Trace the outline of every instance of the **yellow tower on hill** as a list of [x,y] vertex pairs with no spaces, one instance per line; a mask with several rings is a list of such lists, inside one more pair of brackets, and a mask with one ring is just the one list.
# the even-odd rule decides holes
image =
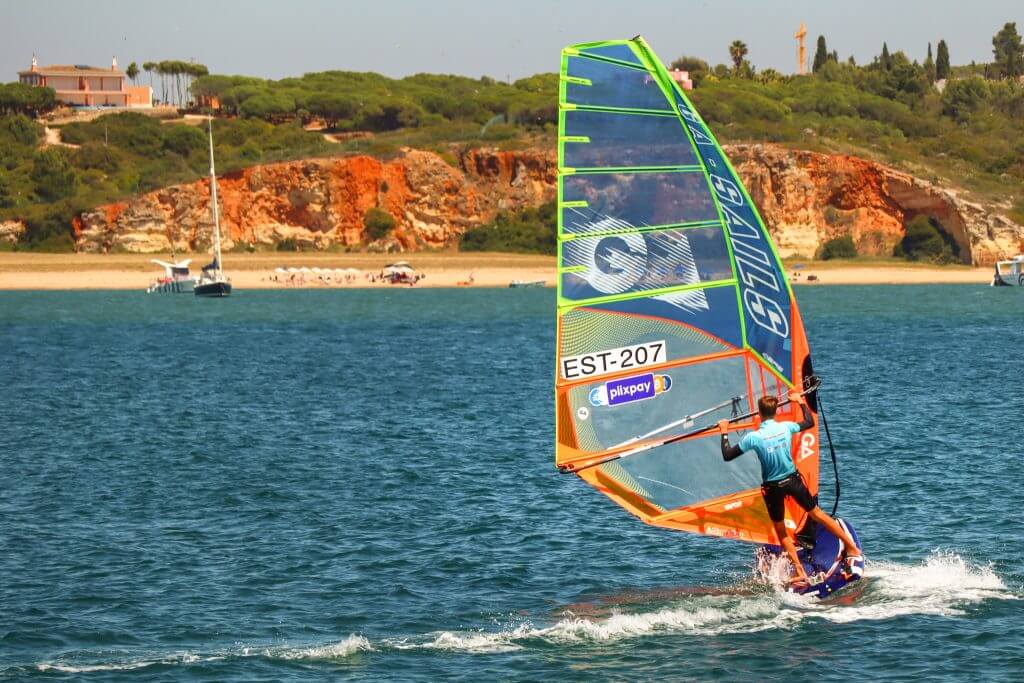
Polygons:
[[794,37],[798,40],[798,75],[805,75],[807,72],[806,63],[807,65],[806,56],[805,38],[807,33],[805,25],[802,21],[797,32]]

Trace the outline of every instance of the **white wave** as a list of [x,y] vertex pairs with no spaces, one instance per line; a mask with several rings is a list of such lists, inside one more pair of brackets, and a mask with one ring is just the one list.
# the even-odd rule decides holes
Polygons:
[[374,650],[369,640],[362,635],[352,634],[340,642],[325,645],[302,647],[285,647],[264,650],[264,654],[269,657],[290,660],[312,660],[341,659],[359,652],[372,651]]
[[584,618],[570,613],[549,627],[537,627],[527,623],[498,631],[437,632],[420,639],[415,638],[383,640],[381,647],[397,649],[430,649],[482,653],[499,653],[524,649],[534,640],[556,645],[569,645],[607,642],[658,634],[686,634],[709,636],[793,628],[805,620],[822,619],[839,623],[867,620],[883,620],[911,614],[960,615],[966,605],[989,599],[1019,599],[989,566],[972,565],[954,552],[935,552],[919,565],[903,565],[887,562],[868,562],[868,578],[862,593],[820,601],[813,597],[793,595],[782,590],[783,576],[779,567],[771,567],[762,581],[772,587],[766,592],[737,595],[692,595],[677,600],[674,605],[656,611],[635,613],[615,612],[604,618]]
[[747,632],[786,626],[791,617],[778,611],[778,599],[770,594],[737,600],[736,596],[702,597],[702,604],[664,609],[648,613],[615,613],[604,619],[590,619],[568,614],[550,627],[536,627],[528,623],[497,632],[476,631],[462,632],[445,631],[433,634],[431,640],[386,640],[382,644],[395,649],[430,649],[482,653],[498,653],[524,649],[532,639],[558,645],[567,645],[590,642],[607,642],[658,633],[688,632],[693,634],[712,635],[722,632]]
[[87,673],[105,671],[125,671],[139,669],[160,664],[164,665],[189,664],[201,661],[211,661],[223,658],[218,656],[202,656],[187,652],[179,652],[161,657],[142,658],[111,662],[89,663],[76,663],[69,661],[60,661],[42,662],[35,665],[36,669],[42,672],[51,671],[66,673]]
[[120,671],[137,669],[147,667],[157,663],[156,661],[141,661],[135,662],[87,665],[85,664],[79,665],[75,665],[55,662],[49,663],[40,663],[36,664],[36,669],[42,672],[53,671],[65,673],[86,673],[102,671]]
[[964,614],[964,607],[990,599],[1019,599],[998,576],[990,565],[974,565],[952,551],[934,551],[922,564],[910,566],[887,562],[869,562],[867,569],[869,589],[862,598],[847,606],[831,609],[828,603],[805,603],[815,615],[832,621],[845,623],[865,619],[885,619],[914,614],[926,614],[944,616],[958,616]]
[[96,662],[50,661],[36,664],[35,668],[41,672],[52,671],[67,673],[85,673],[105,671],[123,671],[140,669],[155,665],[185,665],[217,661],[232,657],[262,657],[285,660],[336,660],[345,658],[362,651],[373,651],[373,647],[368,639],[360,635],[353,634],[341,641],[323,645],[301,646],[247,647],[202,654],[184,652],[107,662]]

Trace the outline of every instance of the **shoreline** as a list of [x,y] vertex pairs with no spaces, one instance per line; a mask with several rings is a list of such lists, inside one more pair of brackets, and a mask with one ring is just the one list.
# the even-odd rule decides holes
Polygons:
[[[554,287],[556,282],[556,260],[551,256],[480,252],[425,252],[394,254],[265,252],[252,254],[227,254],[225,260],[226,272],[238,289],[328,289],[385,288],[403,286],[369,281],[366,275],[379,273],[384,266],[395,261],[408,261],[424,278],[414,286],[427,288],[470,287],[505,288],[513,281],[530,282],[543,281],[545,287]],[[51,290],[145,290],[162,272],[150,259],[170,260],[168,255],[117,254],[113,255],[3,252],[0,256],[0,291]],[[923,284],[990,284],[992,269],[957,265],[935,266],[893,261],[845,262],[803,262],[800,271],[785,263],[792,284],[804,286]],[[303,273],[301,284],[274,281],[277,267],[292,268],[356,269],[362,271],[347,283],[332,274],[330,284],[325,284],[315,272]],[[196,274],[209,255],[190,255],[192,271]],[[812,274],[819,278],[809,283],[806,277]],[[466,286],[471,274],[474,282]]]

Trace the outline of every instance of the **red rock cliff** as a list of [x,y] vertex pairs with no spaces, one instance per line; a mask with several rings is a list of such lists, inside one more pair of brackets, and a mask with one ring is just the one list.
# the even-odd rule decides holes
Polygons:
[[[466,229],[489,221],[500,211],[534,206],[556,197],[556,156],[554,150],[502,151],[478,149],[465,152],[451,165],[432,152],[406,150],[389,162],[363,156],[307,160],[253,167],[218,179],[226,244],[273,245],[288,238],[307,248],[367,245],[363,219],[368,208],[381,207],[397,218],[393,235],[368,246],[372,249],[439,247],[452,244]],[[730,145],[726,148],[774,236],[782,256],[812,256],[827,239],[850,233],[862,254],[889,255],[902,238],[904,222],[922,213],[936,218],[959,245],[962,261],[982,265],[1018,252],[1024,229],[1001,215],[999,210],[962,200],[956,193],[891,168],[862,158],[786,149],[778,145]],[[73,225],[79,250],[92,251],[113,248],[139,252],[208,251],[212,236],[208,180],[170,187],[83,214]]]
[[998,207],[988,207],[962,199],[957,193],[884,165],[856,157],[787,149],[776,145],[729,145],[726,150],[772,232],[781,255],[813,256],[819,246],[830,238],[850,233],[861,255],[890,255],[903,236],[905,222],[921,214],[936,218],[960,248],[960,258],[965,263],[988,265],[999,259],[1017,253],[1024,235],[1024,229],[1001,214]]
[[[363,220],[368,209],[379,206],[397,219],[394,234],[370,248],[400,248],[441,247],[451,243],[467,229],[493,219],[498,211],[534,206],[554,199],[557,169],[554,151],[506,152],[476,149],[463,153],[456,168],[434,153],[406,149],[394,160],[382,161],[366,156],[306,160],[253,167],[218,177],[222,232],[226,249],[236,244],[273,245],[288,238],[303,246],[322,249],[335,244],[355,246],[367,243]],[[209,182],[205,180],[173,186],[135,197],[127,203],[108,205],[80,215],[73,227],[79,251],[89,251],[117,248],[133,252],[189,251],[207,250],[212,240]]]

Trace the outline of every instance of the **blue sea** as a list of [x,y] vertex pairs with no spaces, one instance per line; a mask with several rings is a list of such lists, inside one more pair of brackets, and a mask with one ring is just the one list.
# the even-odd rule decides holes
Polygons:
[[577,478],[558,474],[553,465],[554,293],[550,290],[239,291],[227,301],[127,292],[0,293],[0,346],[3,350],[0,446],[0,680],[665,680],[1020,681],[1024,670],[1024,448],[1021,432],[1024,409],[1024,291],[980,286],[798,287],[843,478],[840,514],[856,525],[868,556],[869,582],[846,598],[824,603],[790,597],[754,579],[752,546],[645,527]]

